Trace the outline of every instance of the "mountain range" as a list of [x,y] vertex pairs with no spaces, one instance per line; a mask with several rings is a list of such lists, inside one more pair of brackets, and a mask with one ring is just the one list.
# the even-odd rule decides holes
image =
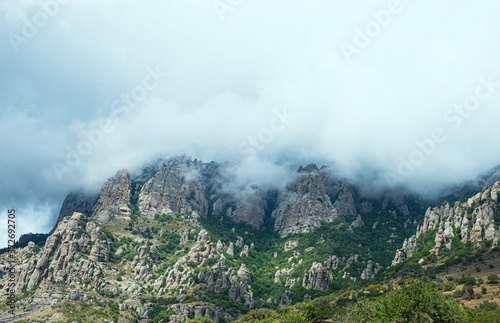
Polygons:
[[[372,286],[376,283],[389,286],[402,277],[431,277],[437,281],[455,265],[465,266],[495,258],[500,237],[499,199],[500,195],[499,168],[473,181],[450,188],[438,197],[425,197],[403,190],[368,191],[358,184],[337,175],[328,167],[312,164],[299,168],[283,189],[256,182],[238,184],[228,164],[206,163],[183,156],[169,159],[135,174],[123,169],[105,183],[96,197],[79,191],[70,193],[63,202],[56,225],[46,236],[23,237],[14,250],[17,263],[14,291],[17,303],[16,316],[2,315],[0,321],[31,320],[46,322],[60,320],[127,322],[131,321],[182,322],[205,315],[215,322],[229,322],[256,308],[276,309]],[[8,286],[7,252],[0,257],[0,285]],[[4,308],[8,293],[2,287],[0,297]],[[74,313],[89,313],[80,318]],[[487,267],[486,271],[494,273],[496,269]]]

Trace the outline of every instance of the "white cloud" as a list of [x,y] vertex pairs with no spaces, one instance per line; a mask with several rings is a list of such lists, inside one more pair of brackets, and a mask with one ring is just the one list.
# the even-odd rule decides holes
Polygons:
[[[358,1],[354,3],[320,0],[303,2],[251,0],[235,7],[221,20],[209,1],[69,1],[37,31],[36,36],[20,44],[16,54],[6,36],[11,32],[22,36],[25,18],[32,22],[41,9],[39,0],[3,1],[0,10],[0,34],[4,35],[0,50],[2,56],[0,80],[1,168],[2,183],[0,208],[12,202],[20,208],[31,203],[61,202],[65,192],[80,185],[95,189],[121,167],[135,168],[156,157],[184,154],[207,161],[236,161],[241,163],[238,173],[242,180],[254,178],[282,183],[289,166],[314,162],[328,162],[345,175],[392,172],[398,167],[399,157],[407,158],[416,148],[415,141],[425,140],[436,127],[444,128],[448,137],[405,181],[407,186],[417,186],[430,180],[435,185],[469,178],[499,163],[497,125],[500,115],[500,88],[455,130],[443,120],[443,113],[474,92],[479,77],[489,75],[500,81],[498,33],[500,23],[495,15],[500,4],[492,0],[473,4],[467,1],[421,2],[401,1],[402,11],[348,63],[339,47],[342,42],[353,43],[357,27],[363,28],[374,19],[370,12],[386,9],[389,1]],[[69,149],[76,150],[88,132],[113,113],[113,102],[142,83],[148,66],[160,66],[170,73],[129,116],[117,118],[117,128],[111,131],[59,181],[52,170],[55,162],[65,164]],[[243,143],[269,129],[274,111],[289,108],[297,117],[281,131],[272,133],[272,140],[259,143],[258,162],[250,163],[241,147]],[[48,230],[50,221],[39,222],[41,230]]]

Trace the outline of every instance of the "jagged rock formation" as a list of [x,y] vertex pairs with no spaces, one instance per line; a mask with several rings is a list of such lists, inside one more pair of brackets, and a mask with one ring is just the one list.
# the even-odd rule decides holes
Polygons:
[[280,300],[279,307],[285,307],[291,305],[292,301],[291,297],[292,295],[292,294],[290,290],[286,290],[284,294],[281,296]]
[[226,253],[231,256],[234,256],[234,244],[231,242],[228,247]]
[[249,271],[245,264],[242,264],[237,274],[239,278],[240,278],[245,282],[249,284],[251,283],[251,279],[250,276]]
[[[70,217],[65,217],[58,225],[53,234],[49,236],[44,247],[37,256],[24,260],[19,269],[16,286],[16,292],[21,292],[21,290],[26,284],[27,290],[31,290],[36,286],[42,286],[49,289],[50,281],[67,283],[82,287],[87,285],[97,289],[102,289],[106,288],[102,280],[102,270],[96,265],[91,257],[96,259],[96,261],[109,259],[109,251],[108,242],[98,239],[103,232],[92,222],[85,223],[83,214],[79,213],[75,213]],[[88,250],[92,248],[88,260],[79,253],[84,250]],[[60,295],[53,298],[57,300]]]
[[394,266],[398,264],[411,257],[414,253],[416,249],[416,237],[415,235],[407,239],[405,239],[403,246],[401,249],[396,250],[396,254],[394,259],[392,262],[391,266]]
[[76,212],[83,213],[89,215],[91,214],[98,199],[98,195],[90,195],[83,192],[72,192],[68,194],[63,202],[57,221],[55,225],[49,234],[52,234],[64,217],[70,216]]
[[208,201],[205,195],[205,190],[207,190],[207,182],[206,173],[212,171],[216,166],[213,164],[204,164],[184,157],[182,158],[173,159],[166,163],[162,164],[157,173],[143,185],[139,197],[139,208],[143,216],[152,217],[156,214],[164,214],[187,213],[195,212],[204,217],[208,215]]
[[335,270],[339,267],[341,260],[340,258],[334,255],[332,256],[331,256],[324,262],[324,266],[327,268],[330,268]]
[[307,289],[313,289],[318,290],[325,291],[329,289],[329,285],[332,281],[333,277],[331,273],[324,267],[320,263],[314,262],[310,268],[305,274],[302,282],[302,286]]
[[[374,198],[363,197],[350,183],[336,179],[325,166],[320,169],[314,165],[300,168],[296,178],[280,196],[255,184],[235,188],[223,165],[203,163],[183,157],[173,159],[138,175],[131,175],[124,169],[103,185],[98,202],[87,201],[75,195],[69,196],[60,214],[76,208],[95,210],[89,217],[76,213],[62,219],[38,254],[28,247],[16,251],[21,259],[16,288],[17,295],[32,289],[29,299],[36,304],[55,303],[68,300],[90,302],[95,299],[120,301],[120,308],[133,309],[136,315],[146,318],[151,304],[140,301],[163,297],[168,300],[169,304],[171,322],[183,322],[190,318],[206,315],[216,321],[235,319],[220,308],[220,300],[239,308],[243,305],[250,309],[255,307],[253,286],[273,279],[267,273],[274,273],[274,282],[291,289],[299,284],[304,288],[327,292],[335,278],[336,285],[341,278],[352,280],[374,278],[383,268],[377,261],[385,266],[368,243],[354,244],[348,248],[331,250],[337,237],[322,230],[323,235],[300,237],[285,242],[274,237],[259,241],[259,233],[243,226],[227,225],[227,217],[236,222],[246,221],[257,229],[271,213],[276,229],[283,238],[291,233],[312,231],[321,222],[341,218],[335,229],[348,230],[347,236],[357,236],[373,230],[385,239],[402,242],[400,228],[415,224],[415,203],[410,203],[411,213],[403,197],[385,194]],[[449,246],[452,238],[478,245],[490,239],[493,246],[498,244],[498,194],[500,182],[463,203],[429,209],[415,236],[406,240],[402,249],[398,250],[393,265],[414,254],[417,236],[435,229],[436,237],[434,252]],[[283,295],[264,292],[259,288],[255,297],[259,306],[267,299],[271,306],[287,306],[293,302],[289,289]],[[131,193],[134,213],[137,206],[142,215],[128,222],[112,220],[130,216]],[[0,285],[5,285],[6,266],[0,262]],[[174,215],[151,220],[157,212]],[[218,238],[215,244],[201,223]],[[387,216],[395,217],[395,221],[388,225]],[[0,302],[7,295],[0,289]],[[266,248],[263,258],[259,253]],[[365,226],[369,229],[353,230]],[[264,272],[268,277],[257,276]]]
[[316,165],[312,164],[304,168],[300,167],[296,180],[286,188],[279,199],[277,208],[272,212],[272,216],[275,221],[275,228],[283,238],[292,233],[309,232],[320,225],[320,221],[330,222],[339,217],[344,217],[357,214],[351,187],[348,185],[340,182],[332,175],[327,167],[322,167],[320,170]]
[[189,240],[189,230],[186,229],[186,230],[181,233],[180,245],[182,245],[186,244]]
[[296,240],[289,240],[291,241],[287,241],[284,246],[284,251],[290,251],[298,247],[299,242]]
[[284,269],[278,270],[275,274],[275,282],[279,282],[281,276],[286,275],[287,277],[291,277],[291,276],[295,271],[294,267],[289,269],[285,268]]
[[156,214],[168,214],[183,213],[194,214],[204,217],[225,215],[237,223],[243,221],[257,228],[263,223],[267,205],[266,199],[268,191],[250,183],[240,189],[237,194],[233,191],[229,194],[225,188],[230,183],[231,179],[224,176],[221,170],[222,166],[214,162],[205,163],[185,157],[178,157],[170,160],[160,166],[157,172],[140,186],[139,203],[139,208],[143,216],[152,217]]
[[242,250],[240,254],[240,258],[244,257],[244,256],[248,258],[249,254],[249,249],[248,245],[245,245]]
[[469,241],[475,246],[479,246],[484,241],[492,241],[491,248],[497,247],[500,236],[500,231],[496,226],[495,220],[499,217],[499,202],[500,180],[492,186],[488,188],[483,188],[482,192],[478,193],[470,198],[465,202],[455,202],[453,206],[446,204],[431,208],[426,211],[424,220],[422,225],[417,227],[416,235],[405,241],[402,249],[397,250],[396,255],[392,263],[393,266],[403,261],[407,258],[411,257],[416,250],[416,239],[421,235],[432,230],[436,230],[436,235],[434,240],[435,244],[431,252],[437,255],[442,248],[446,248],[450,249],[452,246],[452,239],[456,237],[461,237],[461,242],[465,243]]
[[362,215],[358,215],[356,220],[353,222],[352,222],[351,226],[354,228],[360,228],[365,226],[365,224],[361,216]]
[[346,263],[344,269],[343,267],[343,271],[345,271],[350,268],[353,264],[359,261],[359,255],[357,254],[353,255],[351,255],[348,259]]
[[363,270],[363,271],[361,274],[361,279],[370,279],[374,278],[379,271],[383,269],[383,267],[378,263],[375,264],[375,267],[371,260],[369,260],[367,266],[367,268]]
[[[179,259],[176,263],[163,274],[159,276],[153,284],[154,290],[158,291],[158,295],[164,295],[173,289],[177,289],[181,291],[186,291],[195,287],[196,285],[195,279],[196,273],[195,269],[188,266],[188,262],[194,262],[200,267],[204,266],[207,259],[214,258],[219,260],[213,267],[214,270],[223,270],[225,267],[225,260],[223,255],[217,250],[217,246],[213,243],[207,231],[202,229],[199,233],[195,244],[187,254]],[[243,263],[237,273],[231,267],[224,273],[218,273],[210,271],[204,275],[201,273],[207,284],[207,289],[211,291],[222,292],[226,290],[229,298],[237,301],[241,301],[250,308],[254,308],[254,302],[251,284],[250,272]]]
[[113,218],[118,217],[130,219],[131,212],[128,206],[130,202],[131,188],[131,183],[129,175],[126,170],[121,170],[116,175],[103,185],[99,197],[99,199],[92,213],[92,217],[101,223],[109,223]]
[[267,207],[267,203],[265,199],[265,192],[254,184],[250,183],[245,186],[241,193],[241,197],[238,201],[235,210],[231,207],[227,210],[226,215],[235,222],[238,223],[241,221],[245,222],[257,228],[261,226],[264,221],[265,211]]

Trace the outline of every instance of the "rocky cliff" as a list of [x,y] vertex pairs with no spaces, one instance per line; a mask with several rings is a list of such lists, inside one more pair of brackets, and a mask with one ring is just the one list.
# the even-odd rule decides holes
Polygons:
[[131,190],[131,182],[129,174],[127,170],[121,170],[116,175],[103,185],[97,202],[91,216],[101,223],[108,223],[116,217],[119,218],[129,218],[131,215],[131,211],[128,206],[130,202]]
[[358,214],[353,196],[353,189],[350,185],[341,182],[333,176],[327,167],[318,168],[315,164],[311,164],[304,168],[302,167],[298,170],[296,178],[285,190],[280,197],[276,209],[272,212],[272,216],[275,222],[275,227],[282,237],[284,237],[292,233],[309,232],[320,225],[321,221],[330,222],[339,217],[345,217]]
[[434,246],[430,252],[437,255],[442,248],[451,249],[453,240],[458,239],[463,243],[469,242],[476,247],[487,241],[491,242],[490,248],[496,247],[500,238],[500,231],[498,223],[500,219],[499,208],[500,180],[490,187],[484,187],[482,191],[467,199],[462,201],[458,201],[451,205],[447,203],[439,206],[427,209],[423,223],[417,227],[416,234],[405,241],[403,247],[396,251],[396,255],[392,263],[393,266],[412,256],[416,250],[416,240],[423,234],[435,230]]
[[[228,165],[212,162],[206,163],[183,156],[170,159],[155,168],[151,167],[133,176],[126,170],[122,170],[103,185],[98,198],[72,193],[65,199],[58,223],[63,217],[76,212],[89,214],[100,223],[109,223],[115,218],[122,219],[131,217],[132,212],[129,207],[132,193],[136,194],[138,215],[152,219],[156,214],[162,215],[188,214],[194,217],[226,217],[237,223],[245,222],[258,229],[264,222],[265,217],[271,215],[276,230],[283,237],[293,233],[310,232],[322,222],[331,222],[337,218],[352,219],[353,228],[363,227],[364,223],[361,214],[373,211],[373,205],[370,199],[360,197],[355,186],[335,176],[327,166],[319,168],[314,164],[299,168],[295,177],[285,189],[278,193],[276,188],[264,187],[258,183],[247,183],[238,187],[233,184],[234,178],[230,174]],[[390,194],[383,197],[382,211],[389,211],[394,217],[398,214],[406,216],[410,213],[403,196]]]
[[[479,245],[490,240],[492,247],[498,244],[498,209],[500,182],[466,200],[449,205],[445,204],[425,210],[417,199],[398,194],[363,195],[355,185],[334,175],[328,167],[319,168],[313,164],[299,168],[287,187],[280,191],[253,182],[237,186],[226,164],[206,163],[179,156],[135,175],[123,169],[103,185],[98,198],[89,198],[81,194],[70,194],[63,204],[60,221],[44,245],[15,249],[15,256],[18,262],[15,291],[20,300],[19,311],[30,306],[38,308],[66,302],[84,302],[95,305],[116,303],[122,314],[147,320],[150,315],[157,315],[169,322],[183,322],[191,318],[207,315],[215,321],[230,321],[253,308],[286,306],[311,296],[335,291],[340,286],[346,286],[374,278],[390,265],[395,249],[418,228],[415,236],[406,240],[402,249],[397,250],[394,265],[415,254],[417,237],[430,232],[435,236],[434,254],[458,241]],[[0,286],[7,284],[6,255],[0,255]],[[3,289],[0,293],[0,307],[7,294]],[[287,239],[282,239],[295,233],[302,233]]]
[[68,194],[62,204],[56,224],[53,228],[49,233],[52,234],[57,227],[57,224],[62,221],[63,218],[70,216],[75,212],[83,213],[90,216],[99,197],[100,196],[85,193],[79,191],[77,192],[72,192]]

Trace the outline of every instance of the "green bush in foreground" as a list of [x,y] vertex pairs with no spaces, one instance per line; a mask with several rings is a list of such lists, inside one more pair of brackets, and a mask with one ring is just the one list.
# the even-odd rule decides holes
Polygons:
[[453,299],[439,292],[433,284],[425,284],[422,282],[414,282],[404,287],[400,290],[389,294],[380,301],[380,307],[378,314],[382,321],[403,322],[468,322],[467,315],[464,309]]
[[346,322],[391,322],[395,323],[404,322],[454,322],[452,323],[468,322],[468,317],[465,310],[453,299],[439,292],[433,284],[426,284],[422,282],[412,282],[401,289],[393,292],[375,301],[365,300],[358,303],[349,308],[339,321]]

